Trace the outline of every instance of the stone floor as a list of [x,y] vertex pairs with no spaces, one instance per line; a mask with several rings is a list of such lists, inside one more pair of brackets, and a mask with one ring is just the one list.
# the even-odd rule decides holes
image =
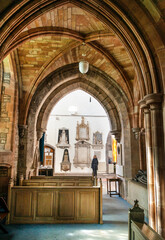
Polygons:
[[63,240],[107,240],[124,240],[128,239],[128,209],[132,206],[121,198],[116,196],[110,197],[106,193],[106,187],[104,184],[103,195],[103,225],[97,224],[42,224],[31,225],[33,224],[25,225],[27,224],[21,225],[10,225],[6,226],[6,227],[10,234],[3,234],[0,229],[0,239],[3,240]]

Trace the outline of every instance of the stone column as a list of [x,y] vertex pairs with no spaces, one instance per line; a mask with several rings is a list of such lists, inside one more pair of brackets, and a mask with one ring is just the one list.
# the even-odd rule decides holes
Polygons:
[[145,148],[146,150],[145,135],[145,130],[146,129],[142,128],[139,135],[139,149],[140,157],[139,155],[140,163],[140,169],[142,169],[142,170],[146,171],[146,153]]
[[18,126],[19,128],[19,145],[18,162],[18,178],[22,173],[24,177],[25,179],[26,177],[26,168],[27,170],[26,161],[26,153],[27,137],[27,125],[20,125]]
[[10,218],[11,210],[10,212],[11,208],[11,190],[14,184],[14,182],[12,178],[10,178],[8,185],[8,198],[7,203],[9,211],[9,213],[7,217],[6,222],[8,225],[10,222]]
[[22,186],[23,184],[24,177],[23,174],[20,174],[19,177],[19,186]]
[[[132,161],[131,160],[132,166],[132,176],[134,177],[137,173],[140,168],[140,161],[138,161],[140,158],[139,144],[140,128],[138,127],[134,128],[132,128],[132,132],[133,132],[131,139],[131,150],[133,154],[132,155],[131,159]],[[135,136],[132,136],[133,135]]]
[[47,129],[39,128],[37,130],[37,137],[35,147],[34,159],[33,159],[34,175],[37,176],[38,174],[38,170],[40,162],[40,153],[39,144],[41,137],[42,139],[43,134],[46,130]]
[[152,144],[151,125],[151,119],[149,107],[146,104],[144,100],[143,100],[138,103],[140,103],[140,107],[144,110],[144,115],[146,139],[146,148],[147,166],[147,176],[148,194],[148,201],[149,219],[149,224],[152,228],[156,230],[156,226],[155,211],[155,196],[154,179],[154,175],[153,156]]
[[148,105],[150,106],[151,117],[151,121],[152,143],[153,155],[154,167],[155,189],[155,194],[156,214],[156,229],[159,234],[165,237],[165,202],[165,161],[163,157],[164,153],[164,145],[163,130],[163,126],[162,105],[162,94],[151,94],[146,96],[145,95],[145,100]]

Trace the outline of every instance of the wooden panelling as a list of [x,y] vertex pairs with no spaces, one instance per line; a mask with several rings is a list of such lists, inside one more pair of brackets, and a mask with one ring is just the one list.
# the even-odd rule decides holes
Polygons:
[[76,185],[78,186],[93,186],[93,183],[87,182],[81,182]]
[[15,194],[15,209],[14,207],[15,211],[15,217],[31,217],[32,215],[32,192],[30,191],[17,191]]
[[43,191],[41,192],[37,192],[37,198],[36,213],[36,217],[52,217],[53,215],[54,202],[53,201],[53,192],[47,192]]
[[100,223],[101,216],[100,215],[100,208],[102,208],[100,198],[101,187],[69,186],[59,186],[55,187],[49,186],[15,186],[12,188],[11,201],[11,215],[10,222],[13,223]]
[[73,182],[63,182],[59,185],[64,186],[75,186],[75,183]]
[[46,182],[42,183],[41,187],[42,185],[45,186],[57,186],[57,183],[55,182]]
[[72,219],[73,221],[75,214],[75,191],[73,190],[68,191],[64,190],[66,191],[59,191],[58,194],[58,213],[57,218],[60,219]]
[[50,177],[44,177],[38,176],[33,178],[29,180],[24,180],[23,183],[24,186],[93,186],[93,178],[91,177],[73,177],[69,176],[55,177],[56,176]]
[[77,199],[78,203],[78,207],[77,207],[79,211],[77,212],[77,216],[78,220],[82,220],[87,219],[85,220],[95,219],[96,215],[96,192],[92,191],[88,192],[89,191],[79,191],[78,193],[78,197]]

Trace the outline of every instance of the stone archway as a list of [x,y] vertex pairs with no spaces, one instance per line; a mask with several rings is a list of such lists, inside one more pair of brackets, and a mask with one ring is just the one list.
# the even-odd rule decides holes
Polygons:
[[[123,144],[123,155],[126,156],[123,161],[126,166],[124,176],[128,179],[132,177],[131,168],[131,164],[132,160],[131,153],[131,126],[128,109],[131,111],[130,103],[128,104],[127,98],[123,91],[119,87],[118,85],[114,83],[112,79],[96,69],[91,66],[89,73],[84,77],[79,73],[77,68],[74,68],[74,65],[72,65],[62,68],[45,78],[34,95],[31,103],[27,123],[28,127],[27,140],[27,154],[25,157],[26,161],[27,173],[32,166],[33,160],[33,155],[37,138],[37,134],[38,135],[43,132],[46,127],[49,115],[54,105],[64,96],[68,93],[74,91],[72,90],[80,89],[90,94],[97,99],[106,111],[111,122],[113,131],[120,132],[121,138],[119,141]],[[126,184],[124,181],[124,186]]]

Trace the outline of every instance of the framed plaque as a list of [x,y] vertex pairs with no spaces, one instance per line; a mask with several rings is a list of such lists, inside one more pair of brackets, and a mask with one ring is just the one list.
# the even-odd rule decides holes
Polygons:
[[80,125],[77,121],[76,135],[76,139],[77,141],[82,140],[89,140],[89,126],[87,121],[87,125],[86,123],[85,125],[84,118],[83,116]]
[[95,149],[103,149],[102,134],[103,133],[101,133],[97,131],[98,132],[93,133],[93,143],[92,148]]
[[64,128],[60,129],[59,128],[58,137],[58,142],[56,146],[60,148],[64,148],[62,149],[67,148],[68,148],[70,147],[69,142],[69,130]]
[[90,151],[91,144],[83,140],[84,141],[78,141],[75,145],[75,156],[73,160],[73,163],[76,168],[79,167],[82,169],[85,167],[89,167],[88,168],[91,166],[91,162]]

